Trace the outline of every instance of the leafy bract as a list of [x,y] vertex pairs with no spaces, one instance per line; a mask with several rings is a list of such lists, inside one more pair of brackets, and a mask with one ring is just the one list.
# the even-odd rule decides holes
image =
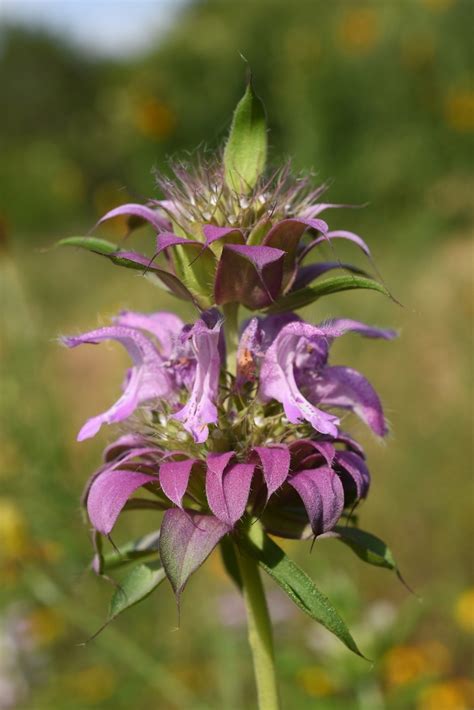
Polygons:
[[290,292],[278,299],[278,301],[267,309],[267,313],[277,313],[287,311],[293,311],[299,308],[309,305],[321,297],[331,294],[348,290],[368,289],[377,291],[385,295],[390,297],[388,290],[379,282],[373,279],[360,276],[354,274],[337,276],[323,281],[314,286],[310,286],[291,292]]
[[265,167],[267,151],[267,135],[264,105],[255,93],[251,82],[249,82],[245,94],[239,102],[234,113],[229,137],[224,150],[224,172],[225,180],[229,188],[239,193],[248,193],[254,188]]
[[142,600],[154,591],[165,578],[167,576],[159,560],[148,563],[139,564],[133,568],[121,582],[114,593],[110,604],[109,613],[109,621],[113,620],[120,614]]
[[307,614],[314,620],[320,623],[344,643],[346,647],[358,655],[362,656],[345,623],[329,600],[316,586],[307,574],[290,559],[286,555],[283,550],[263,532],[259,540],[255,541],[255,534],[252,540],[244,536],[238,540],[242,552],[257,560],[259,564],[274,580],[301,610]]

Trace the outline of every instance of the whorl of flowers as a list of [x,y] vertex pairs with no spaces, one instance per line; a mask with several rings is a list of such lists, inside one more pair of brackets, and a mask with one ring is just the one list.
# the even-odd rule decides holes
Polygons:
[[[369,493],[370,476],[362,447],[341,428],[341,415],[352,411],[380,438],[388,432],[379,396],[361,372],[330,360],[331,342],[349,333],[389,341],[396,333],[341,318],[314,324],[305,322],[293,311],[331,293],[346,289],[369,288],[385,292],[385,287],[356,267],[334,260],[307,263],[307,257],[318,255],[318,246],[346,238],[370,257],[368,246],[356,233],[331,229],[320,216],[327,209],[347,206],[318,202],[325,188],[312,189],[309,177],[293,178],[288,166],[265,178],[266,132],[263,108],[250,85],[237,108],[223,157],[194,169],[175,165],[173,178],[158,178],[163,197],[143,205],[127,204],[108,212],[100,221],[127,214],[131,228],[147,221],[155,230],[155,244],[149,256],[121,248],[96,237],[68,238],[61,243],[84,247],[105,256],[120,266],[142,270],[178,297],[192,302],[200,313],[193,323],[185,323],[175,314],[158,310],[150,313],[122,312],[107,326],[62,340],[69,347],[115,340],[125,347],[131,360],[120,397],[107,410],[88,419],[78,434],[79,441],[94,436],[103,425],[120,425],[120,437],[106,448],[102,464],[88,483],[84,499],[89,519],[96,533],[95,570],[101,573],[148,556],[152,577],[141,591],[134,586],[130,599],[142,598],[167,575],[178,597],[189,577],[220,543],[228,572],[241,585],[236,561],[240,554],[257,560],[304,611],[330,629],[352,650],[359,651],[335,609],[298,567],[281,567],[285,555],[267,535],[293,538],[337,537],[368,562],[395,569],[390,552],[379,539],[359,529],[353,510]],[[102,553],[100,535],[109,537],[123,509],[156,509],[158,531],[107,556]],[[249,316],[239,327],[238,307],[264,313]],[[331,269],[343,273],[322,279]]]

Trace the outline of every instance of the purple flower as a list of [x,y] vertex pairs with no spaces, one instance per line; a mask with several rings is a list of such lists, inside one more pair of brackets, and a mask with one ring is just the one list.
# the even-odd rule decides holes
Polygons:
[[185,510],[190,506],[201,515],[213,518],[223,526],[222,530],[230,531],[246,513],[260,516],[267,530],[288,538],[324,534],[335,526],[346,508],[351,508],[367,495],[370,479],[362,450],[348,436],[334,438],[296,440],[288,444],[257,446],[239,454],[229,451],[193,458],[181,452],[165,452],[144,437],[126,441],[123,437],[106,450],[106,462],[92,478],[85,497],[90,521],[98,532],[108,536],[131,495],[144,486],[160,499],[160,506]]
[[[373,338],[391,339],[396,335],[394,331],[373,328],[357,321],[347,320],[334,320],[315,326],[302,322],[295,314],[285,314],[281,316],[271,316],[261,320],[252,319],[243,332],[239,354],[238,385],[247,379],[251,370],[254,379],[257,363],[261,362],[259,377],[259,391],[262,402],[276,400],[282,403],[287,420],[295,424],[304,420],[308,421],[317,432],[337,436],[339,421],[337,417],[321,409],[319,405],[332,406],[352,410],[371,427],[376,434],[383,436],[387,429],[380,400],[372,386],[358,371],[345,367],[328,365],[329,347],[334,338],[351,331]],[[247,369],[246,374],[243,367],[244,362]]]
[[[95,344],[110,339],[120,342],[128,350],[134,366],[128,371],[122,396],[105,412],[88,420],[79,433],[78,441],[94,436],[103,424],[116,423],[127,419],[144,403],[151,407],[159,401],[165,401],[172,409],[172,415],[200,443],[208,437],[208,424],[217,422],[216,400],[223,346],[220,342],[220,319],[216,311],[206,313],[192,326],[187,326],[174,314],[163,312],[146,315],[132,312],[122,312],[115,320],[115,324],[74,337],[63,338],[63,343],[70,348],[84,343]],[[187,401],[183,408],[178,405],[183,393]]]
[[[283,296],[297,292],[330,270],[340,268],[360,273],[359,269],[334,259],[308,265],[303,263],[308,254],[316,253],[321,244],[332,245],[333,239],[344,239],[352,242],[370,257],[369,249],[361,237],[347,230],[330,231],[328,225],[320,216],[326,209],[351,206],[318,202],[326,186],[312,188],[308,177],[292,176],[288,166],[266,178],[261,175],[249,193],[241,194],[226,183],[224,166],[217,161],[193,168],[180,164],[174,166],[174,179],[159,178],[158,182],[165,199],[150,201],[145,205],[125,204],[106,213],[97,224],[124,214],[130,217],[130,228],[147,222],[156,233],[156,247],[151,257],[128,251],[98,251],[116,263],[129,268],[146,268],[179,297],[190,299],[201,309],[238,302],[253,311],[273,305]],[[168,268],[156,267],[153,260],[162,253],[166,254]]]

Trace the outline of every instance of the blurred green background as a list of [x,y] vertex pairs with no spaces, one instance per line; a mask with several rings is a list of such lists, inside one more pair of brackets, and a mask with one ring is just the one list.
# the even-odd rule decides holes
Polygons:
[[[104,430],[95,440],[80,444],[74,441],[82,422],[114,399],[126,360],[116,348],[82,349],[70,354],[56,344],[56,336],[97,326],[122,307],[148,311],[176,308],[175,302],[144,280],[84,253],[43,250],[60,237],[88,232],[103,211],[125,201],[156,197],[153,170],[166,171],[168,156],[192,158],[197,145],[213,148],[225,137],[234,105],[242,93],[247,59],[268,112],[272,164],[291,155],[296,169],[314,170],[317,182],[334,179],[329,195],[333,202],[370,203],[366,209],[327,213],[331,227],[355,230],[368,240],[384,278],[404,307],[370,293],[342,294],[308,310],[310,320],[342,315],[400,328],[402,337],[392,345],[347,338],[334,347],[333,363],[347,361],[368,374],[382,394],[393,432],[383,446],[352,422],[367,448],[374,483],[360,522],[389,543],[406,578],[424,601],[410,595],[390,572],[369,568],[332,542],[289,544],[288,548],[339,608],[371,663],[357,659],[296,611],[269,584],[284,707],[289,709],[360,710],[467,710],[474,707],[471,645],[474,628],[474,582],[472,576],[472,329],[472,257],[474,93],[472,79],[472,0],[311,0],[289,3],[283,0],[210,0],[184,3],[146,3],[148,15],[156,6],[156,35],[130,49],[102,52],[99,32],[85,48],[66,34],[18,23],[6,12],[0,32],[0,293],[2,302],[0,476],[0,707],[30,710],[134,709],[234,709],[255,707],[252,672],[240,604],[215,555],[192,580],[184,596],[180,629],[171,589],[164,586],[86,645],[81,645],[105,620],[111,587],[88,571],[92,545],[78,505],[81,489],[113,432]],[[150,511],[120,521],[116,542],[157,527]],[[141,2],[109,0],[110,21],[132,22]],[[53,5],[57,16],[75,4],[44,1],[43,26]],[[118,220],[103,228],[102,234],[120,240],[125,226]],[[359,258],[349,246],[337,245],[342,257]],[[151,232],[138,238],[151,244]]]

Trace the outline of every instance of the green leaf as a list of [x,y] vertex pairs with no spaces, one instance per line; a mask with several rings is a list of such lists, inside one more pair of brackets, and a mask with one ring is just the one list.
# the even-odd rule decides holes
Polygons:
[[74,236],[59,240],[56,244],[57,247],[66,246],[79,247],[95,253],[108,256],[120,250],[118,246],[106,240],[98,238],[79,236]]
[[229,188],[240,193],[248,193],[254,188],[265,167],[267,150],[267,135],[264,106],[256,94],[250,81],[244,95],[238,104],[234,113],[229,137],[224,150],[224,170],[225,180]]
[[397,570],[397,566],[391,551],[383,541],[374,535],[358,528],[346,526],[336,526],[332,532],[328,534],[328,537],[334,537],[350,547],[359,558],[372,565],[383,567],[393,570]]
[[369,564],[390,569],[395,572],[399,580],[411,594],[418,596],[407,583],[401,573],[390,549],[381,539],[372,534],[355,527],[343,526],[336,526],[334,530],[321,537],[325,537],[338,539],[352,549],[357,556]]
[[271,306],[267,310],[268,313],[277,313],[289,310],[294,310],[309,305],[321,297],[331,294],[348,290],[361,289],[375,290],[389,297],[390,295],[386,288],[380,283],[373,279],[352,274],[348,275],[336,276],[325,280],[314,286],[308,286],[295,292],[291,292],[280,298]]
[[133,253],[134,259],[130,258],[130,252],[120,250],[118,246],[106,240],[92,237],[76,236],[59,240],[55,246],[69,246],[81,248],[86,250],[106,257],[116,265],[144,273],[149,277],[154,277],[162,283],[178,298],[193,302],[198,308],[199,306],[196,299],[182,281],[173,274],[153,264],[149,258],[139,253]]
[[159,530],[141,537],[135,540],[128,542],[109,553],[103,554],[99,550],[93,562],[93,566],[99,568],[101,574],[121,567],[139,559],[152,555],[156,556],[158,552]]
[[113,620],[120,614],[145,598],[154,591],[165,578],[165,572],[159,561],[140,564],[134,567],[121,582],[120,587],[117,588],[112,598],[109,610],[109,621]]
[[290,559],[286,555],[283,550],[263,532],[257,542],[253,533],[253,541],[243,536],[239,541],[240,546],[244,553],[256,559],[260,565],[274,580],[301,610],[307,614],[314,620],[320,623],[343,642],[346,647],[358,655],[363,657],[357,646],[346,625],[327,597],[318,589],[308,575]]

